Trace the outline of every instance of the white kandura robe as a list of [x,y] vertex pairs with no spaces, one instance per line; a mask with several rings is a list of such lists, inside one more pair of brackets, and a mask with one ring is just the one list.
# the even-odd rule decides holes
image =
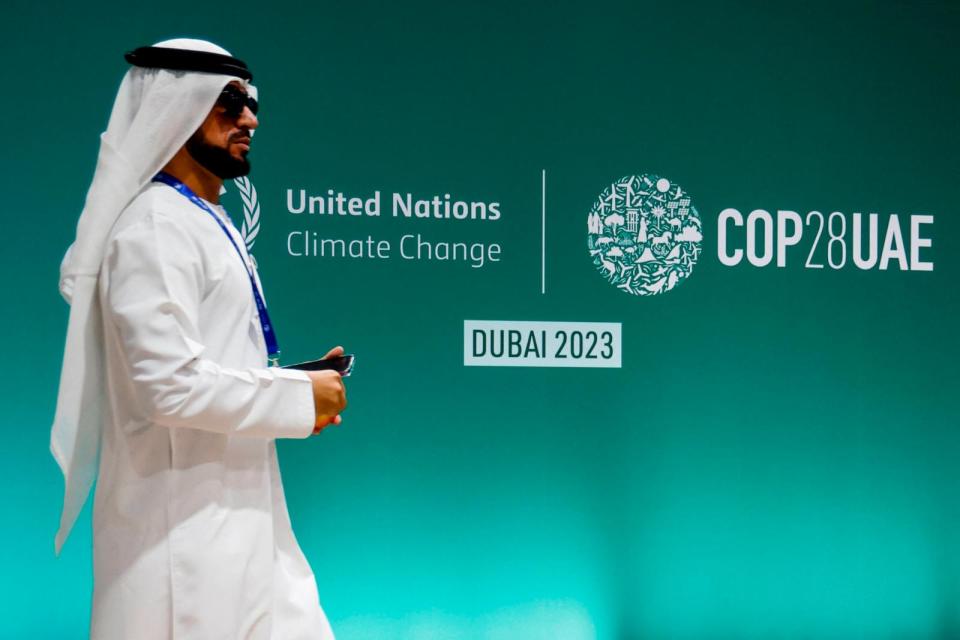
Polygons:
[[[122,214],[111,234],[98,284],[103,312],[108,405],[94,506],[94,589],[91,636],[95,640],[302,640],[324,640],[334,637],[319,602],[314,576],[293,535],[284,497],[274,440],[281,437],[305,438],[311,434],[315,417],[311,383],[305,373],[265,367],[266,351],[249,279],[240,257],[214,219],[170,186],[151,182]],[[220,208],[216,208],[247,259],[242,238]]]

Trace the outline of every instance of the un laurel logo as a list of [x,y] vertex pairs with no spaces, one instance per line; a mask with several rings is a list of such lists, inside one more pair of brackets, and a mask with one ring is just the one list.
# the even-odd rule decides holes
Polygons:
[[690,275],[701,251],[702,235],[701,219],[688,194],[678,185],[664,178],[651,174],[625,176],[603,191],[593,205],[588,216],[588,247],[594,264],[610,283],[628,293],[644,296],[661,294],[671,290]]
[[[245,243],[248,252],[252,251],[253,246],[260,229],[260,207],[256,190],[249,178],[244,176],[234,179],[233,183],[236,187],[242,204],[243,218],[240,228],[240,233]],[[221,195],[229,192],[225,182],[221,190]],[[227,210],[228,214],[233,208],[233,201]]]

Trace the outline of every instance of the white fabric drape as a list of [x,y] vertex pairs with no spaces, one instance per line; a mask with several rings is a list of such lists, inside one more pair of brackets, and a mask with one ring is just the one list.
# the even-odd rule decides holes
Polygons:
[[[65,494],[60,526],[54,543],[58,555],[86,500],[96,476],[105,401],[102,320],[97,297],[97,283],[108,235],[121,212],[201,125],[226,83],[244,80],[226,75],[131,67],[121,82],[106,131],[102,134],[96,170],[77,227],[76,237],[61,265],[60,291],[71,305],[55,416],[51,434],[51,450],[65,477]],[[156,46],[229,54],[225,49],[201,40],[179,39],[160,42]],[[255,89],[248,85],[247,90],[255,96]]]

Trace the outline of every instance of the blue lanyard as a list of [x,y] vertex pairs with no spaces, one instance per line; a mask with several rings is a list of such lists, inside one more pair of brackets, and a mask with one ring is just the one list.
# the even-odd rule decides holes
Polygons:
[[236,250],[242,261],[249,277],[270,362],[274,366],[278,366],[279,346],[268,313],[265,303],[255,280],[253,271],[249,265],[247,260],[227,228],[221,217],[214,212],[203,200],[187,186],[175,177],[162,171],[152,179],[172,187],[200,208],[210,214],[219,225]]

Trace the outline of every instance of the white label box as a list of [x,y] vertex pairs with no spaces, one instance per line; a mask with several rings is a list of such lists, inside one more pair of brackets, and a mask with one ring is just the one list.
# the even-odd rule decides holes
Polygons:
[[577,368],[622,368],[621,334],[622,328],[621,323],[600,322],[464,320],[464,366],[572,367]]

